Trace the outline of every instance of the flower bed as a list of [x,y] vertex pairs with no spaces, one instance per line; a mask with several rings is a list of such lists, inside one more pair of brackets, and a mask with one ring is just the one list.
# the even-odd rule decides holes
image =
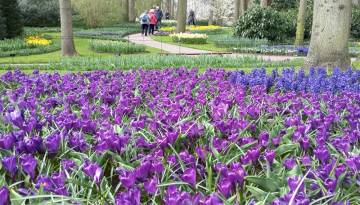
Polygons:
[[111,27],[97,28],[92,29],[82,30],[75,32],[75,35],[79,37],[95,39],[110,40],[123,40],[123,37],[130,34],[136,33],[140,31],[139,25],[135,24],[126,24],[122,26]]
[[0,57],[6,57],[14,55],[19,56],[25,56],[29,55],[47,53],[55,51],[60,49],[60,45],[59,41],[53,41],[50,36],[40,35],[31,35],[24,38],[20,38],[10,39],[0,41]]
[[[283,78],[295,83],[301,75],[287,70],[281,75],[266,76],[261,69],[247,75],[236,72],[229,73],[222,70],[208,70],[203,74],[183,68],[179,69],[118,71],[114,72],[99,71],[87,73],[51,74],[39,74],[27,75],[19,71],[5,73],[0,79],[0,148],[2,186],[0,190],[1,200],[6,202],[11,197],[12,202],[42,203],[62,200],[74,203],[119,204],[183,204],[189,202],[196,204],[243,204],[247,203],[284,204],[307,204],[323,198],[328,204],[338,203],[357,204],[357,196],[360,166],[359,146],[360,132],[360,93],[358,89],[359,79],[358,71],[335,72],[335,80],[351,78],[336,93],[324,92],[317,94],[290,91],[284,93],[282,87],[275,86]],[[236,84],[232,76],[245,76],[249,83]],[[273,85],[261,86],[274,76]],[[319,87],[325,86],[319,79]]]
[[[192,33],[197,33],[212,34],[221,32],[223,29],[222,27],[218,26],[210,25],[212,26],[186,26],[186,31]],[[162,32],[173,33],[176,31],[176,27],[174,26],[170,27],[164,27],[160,28],[161,33]]]
[[206,44],[207,42],[208,36],[205,34],[197,34],[183,33],[179,33],[177,34],[171,34],[170,37],[171,37],[173,42],[179,43],[194,44]]
[[116,41],[106,40],[94,40],[90,41],[90,49],[97,52],[111,53],[122,54],[129,54],[145,52],[145,46],[127,42]]
[[177,25],[177,20],[162,20],[161,22],[161,26],[168,27],[172,27]]
[[[257,46],[239,47],[237,46],[229,47],[230,51],[234,52],[245,53],[259,53],[264,54],[283,55],[306,56],[309,50],[309,46],[307,45],[303,46],[287,45],[266,45],[262,44]],[[349,52],[350,56],[354,57],[358,57],[360,54],[360,49],[357,47],[352,47],[349,47]],[[256,44],[255,41],[254,44]]]

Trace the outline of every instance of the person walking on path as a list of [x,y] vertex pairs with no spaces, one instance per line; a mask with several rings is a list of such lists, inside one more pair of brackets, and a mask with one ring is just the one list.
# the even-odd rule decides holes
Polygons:
[[156,7],[156,13],[155,11],[157,19],[156,30],[158,30],[160,28],[162,19],[163,17],[163,13],[159,6]]
[[192,10],[191,9],[188,17],[188,23],[189,25],[193,24],[195,26],[196,25],[195,20],[195,12]]
[[141,32],[143,37],[145,35],[146,36],[148,35],[148,31],[150,22],[150,18],[148,12],[149,11],[144,11],[144,13],[140,16]]
[[154,8],[153,10],[152,8],[149,13],[150,22],[150,26],[149,35],[153,35],[154,34],[155,26],[157,23],[157,18],[155,12]]

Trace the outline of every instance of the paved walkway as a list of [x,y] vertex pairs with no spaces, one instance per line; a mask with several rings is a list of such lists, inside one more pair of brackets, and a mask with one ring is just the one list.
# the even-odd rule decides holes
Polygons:
[[[205,54],[220,54],[217,52],[209,51],[190,48],[177,45],[170,44],[153,40],[151,37],[147,36],[143,36],[140,34],[133,34],[126,37],[124,38],[126,39],[133,43],[145,45],[146,46],[155,48],[160,49],[165,53],[174,54],[188,55]],[[250,54],[242,54],[234,53],[230,54],[222,53],[222,55],[227,56],[242,56],[257,57],[263,60],[268,61],[287,61],[303,57],[289,56],[278,56],[272,55]]]
[[131,42],[138,44],[146,45],[146,46],[155,48],[160,49],[164,52],[166,53],[173,54],[182,54],[186,55],[197,54],[208,54],[212,53],[211,51],[207,51],[178,46],[179,45],[174,45],[166,43],[159,42],[152,39],[148,36],[143,36],[140,34],[133,34],[126,37],[124,38],[127,39]]

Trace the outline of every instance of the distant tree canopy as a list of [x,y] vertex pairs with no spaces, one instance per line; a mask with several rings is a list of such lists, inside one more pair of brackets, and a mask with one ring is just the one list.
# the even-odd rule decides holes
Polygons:
[[37,26],[41,27],[50,26],[59,26],[60,24],[59,5],[59,1],[57,0],[19,0],[19,3],[20,9],[24,19],[24,25],[27,26]]
[[[128,0],[77,0],[72,2],[76,16],[76,17],[88,27],[95,27],[108,26],[128,21]],[[138,17],[143,11],[151,8],[155,5],[160,5],[161,0],[135,0],[135,16]]]
[[5,38],[13,38],[18,36],[22,34],[23,30],[23,22],[19,7],[17,0],[1,0],[0,3],[0,29],[3,30],[0,34],[0,38],[4,39]]

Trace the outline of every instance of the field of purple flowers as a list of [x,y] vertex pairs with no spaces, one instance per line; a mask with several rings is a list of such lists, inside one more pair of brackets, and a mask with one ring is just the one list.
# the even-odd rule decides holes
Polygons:
[[6,73],[0,77],[0,204],[36,204],[55,203],[137,205],[141,204],[194,205],[245,204],[301,205],[330,204],[334,205],[360,204],[360,71],[350,70],[334,70],[331,76],[321,69],[307,72],[288,69],[266,75],[265,70],[258,69],[248,74],[240,71],[232,72],[209,69],[203,73],[181,68],[160,70],[102,71],[61,75],[35,72],[31,76],[18,71]]

